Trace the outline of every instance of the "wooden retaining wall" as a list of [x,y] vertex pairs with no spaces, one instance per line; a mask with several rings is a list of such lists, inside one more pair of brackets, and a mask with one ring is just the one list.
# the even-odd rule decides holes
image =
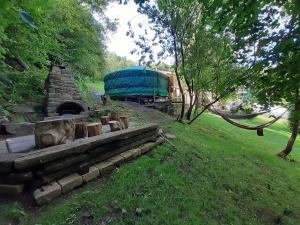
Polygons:
[[[131,150],[143,145],[144,152],[150,148],[163,142],[158,137],[158,125],[148,125],[138,128],[130,128],[83,139],[79,139],[74,142],[33,151],[26,153],[16,153],[0,154],[0,194],[20,194],[24,189],[31,192],[40,190],[41,187],[46,190],[47,185],[53,187],[57,187],[55,182],[67,177],[76,174],[83,177],[92,174],[97,174],[96,169],[92,166],[101,163],[112,160],[115,156],[126,160],[126,153],[128,159],[138,154]],[[141,147],[138,152],[142,152]]]

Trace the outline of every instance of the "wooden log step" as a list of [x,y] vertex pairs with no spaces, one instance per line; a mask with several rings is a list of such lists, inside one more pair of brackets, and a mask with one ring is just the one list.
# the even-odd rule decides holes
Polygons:
[[121,123],[119,121],[113,120],[111,121],[108,122],[108,123],[110,127],[111,131],[112,132],[117,131],[122,129]]
[[88,125],[87,123],[88,137],[91,137],[99,135],[102,133],[102,128],[101,123],[89,123]]
[[102,126],[103,125],[108,125],[109,120],[109,116],[101,116],[100,118]]
[[113,111],[110,113],[110,121],[119,121],[120,120],[120,116],[121,116],[119,112]]
[[120,121],[122,129],[128,129],[129,125],[129,118],[126,116],[120,116]]
[[75,139],[84,138],[88,136],[87,123],[83,123],[85,122],[81,123],[76,123],[75,126]]
[[[75,142],[67,144],[57,146],[53,146],[48,148],[42,149],[24,154],[23,156],[17,157],[14,161],[14,165],[16,169],[21,170],[26,169],[52,161],[61,158],[68,156],[68,155],[79,154],[108,143],[118,141],[124,140],[141,133],[152,130],[157,130],[159,126],[151,124],[142,127],[136,128],[131,128],[101,135],[85,139],[80,139]],[[1,162],[0,167],[1,169]]]

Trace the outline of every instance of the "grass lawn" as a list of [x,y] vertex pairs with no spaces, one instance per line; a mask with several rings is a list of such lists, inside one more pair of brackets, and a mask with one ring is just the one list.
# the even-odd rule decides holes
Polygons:
[[[265,137],[257,137],[255,132],[243,130],[236,128],[214,115],[205,114],[192,126],[175,123],[167,126],[178,138],[172,142],[177,146],[174,150],[168,143],[158,147],[149,154],[141,157],[137,160],[125,165],[114,171],[111,176],[97,180],[55,201],[50,205],[32,209],[27,209],[20,203],[3,205],[0,209],[0,221],[7,221],[18,217],[22,224],[56,224],[85,224],[96,225],[108,224],[169,225],[230,224],[242,225],[254,224],[300,224],[300,142],[298,138],[292,157],[294,162],[280,159],[274,155],[285,147],[289,133],[285,123],[279,123],[265,130]],[[250,122],[257,125],[262,119],[257,119]]]
[[85,83],[88,88],[90,92],[97,92],[104,93],[104,82],[102,81],[89,81]]

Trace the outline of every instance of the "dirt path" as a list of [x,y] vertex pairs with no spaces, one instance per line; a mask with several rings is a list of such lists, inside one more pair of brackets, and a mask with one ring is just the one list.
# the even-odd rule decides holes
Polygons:
[[118,102],[119,105],[124,107],[124,113],[127,113],[132,118],[134,122],[143,123],[155,123],[160,125],[164,125],[172,123],[175,121],[175,117],[172,117],[164,113],[163,113],[158,110],[151,107],[146,107],[145,105],[141,105],[137,103],[131,102]]

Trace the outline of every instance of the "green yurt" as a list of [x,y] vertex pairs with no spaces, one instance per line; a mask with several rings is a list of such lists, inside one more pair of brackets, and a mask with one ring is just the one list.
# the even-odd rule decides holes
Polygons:
[[122,97],[151,96],[168,97],[168,78],[162,74],[154,70],[145,67],[138,66],[132,67],[125,68],[121,70],[113,72],[104,77],[105,87],[105,94],[114,97]]

